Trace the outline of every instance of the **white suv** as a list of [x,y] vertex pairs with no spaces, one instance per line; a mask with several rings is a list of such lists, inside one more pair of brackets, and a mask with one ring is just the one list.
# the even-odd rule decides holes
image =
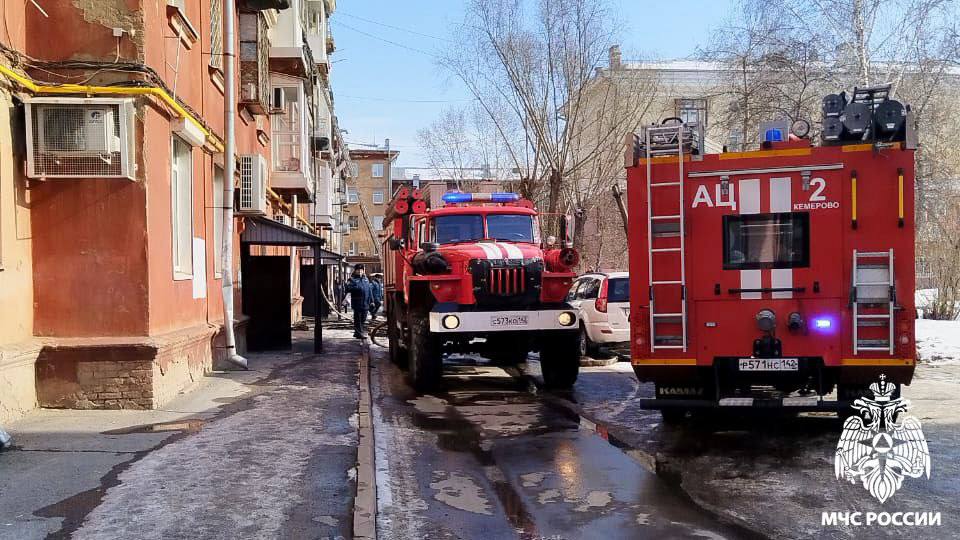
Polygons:
[[629,332],[629,272],[596,272],[581,275],[574,281],[566,300],[580,313],[582,334],[581,345],[581,353],[586,356],[598,353],[601,347],[628,346],[630,337]]

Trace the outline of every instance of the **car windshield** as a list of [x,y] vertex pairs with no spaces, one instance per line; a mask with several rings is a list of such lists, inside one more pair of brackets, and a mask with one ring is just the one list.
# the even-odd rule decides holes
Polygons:
[[532,216],[528,215],[510,214],[492,214],[487,216],[487,221],[488,237],[492,240],[518,242],[534,243],[534,229]]
[[447,216],[439,216],[433,219],[431,226],[433,230],[432,236],[435,242],[445,244],[484,239],[483,222],[481,215],[449,215]]
[[608,280],[608,302],[612,303],[629,302],[629,278],[614,278]]

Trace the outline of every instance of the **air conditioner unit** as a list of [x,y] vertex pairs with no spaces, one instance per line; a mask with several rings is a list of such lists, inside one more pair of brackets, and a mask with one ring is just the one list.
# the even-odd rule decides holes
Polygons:
[[120,178],[135,179],[136,166],[134,156],[134,100],[114,98],[68,98],[29,98],[25,100],[27,155],[27,176],[33,178],[57,179],[80,178]]
[[275,87],[272,92],[271,105],[271,113],[276,114],[283,114],[286,110],[286,95],[283,87]]
[[267,173],[267,163],[263,156],[259,154],[240,155],[240,182],[238,212],[245,214],[265,215],[267,207],[266,192],[268,178]]

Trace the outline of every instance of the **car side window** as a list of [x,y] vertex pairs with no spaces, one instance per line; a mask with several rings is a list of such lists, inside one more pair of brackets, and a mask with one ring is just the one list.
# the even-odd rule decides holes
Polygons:
[[583,285],[578,292],[578,297],[584,299],[596,299],[599,293],[600,285],[601,281],[598,279],[591,279],[585,281]]

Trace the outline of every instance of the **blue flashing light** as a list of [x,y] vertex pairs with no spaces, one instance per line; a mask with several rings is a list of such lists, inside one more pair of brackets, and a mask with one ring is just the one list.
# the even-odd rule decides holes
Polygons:
[[832,325],[832,321],[827,318],[818,318],[814,320],[814,327],[818,329],[825,330],[830,329]]
[[450,204],[474,202],[488,201],[498,203],[502,203],[515,202],[520,200],[520,196],[516,193],[506,192],[480,193],[447,192],[442,196],[442,200],[446,203]]
[[492,193],[490,198],[492,202],[504,203],[509,202],[517,202],[520,198],[517,193],[505,192],[496,192]]
[[782,142],[784,139],[782,130],[778,129],[768,129],[765,133],[765,142]]
[[473,198],[471,193],[453,192],[449,192],[442,195],[442,200],[446,203],[456,203],[471,202]]

